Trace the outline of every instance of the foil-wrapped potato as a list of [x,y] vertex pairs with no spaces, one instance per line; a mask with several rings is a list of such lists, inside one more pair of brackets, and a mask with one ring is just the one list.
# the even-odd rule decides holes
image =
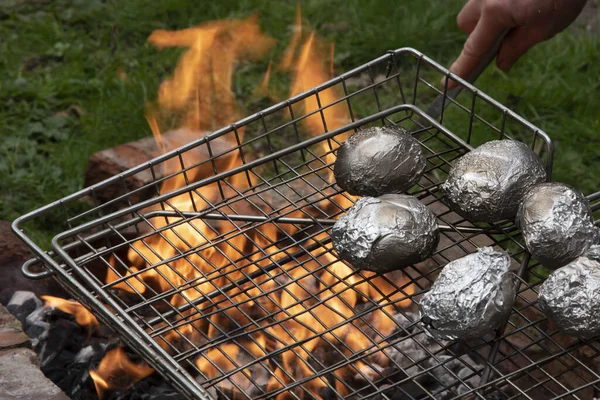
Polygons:
[[400,127],[394,126],[386,126],[360,130],[345,141],[338,150],[337,157],[334,167],[334,176],[338,185],[352,195],[377,197],[384,194],[405,192],[417,183],[422,175],[426,166],[426,159],[418,141]]
[[593,244],[584,254],[584,256],[590,259],[600,262],[600,245],[596,244]]
[[347,261],[356,268],[369,270],[383,273],[402,268],[427,259],[435,250],[439,240],[439,233],[435,215],[423,204],[414,197],[400,194],[387,194],[378,198],[366,197],[361,198],[334,225],[332,231],[332,243],[340,258]]
[[428,327],[429,332],[438,339],[448,340],[482,338],[502,324],[509,316],[516,296],[517,284],[517,278],[509,269],[511,264],[509,255],[505,252],[496,250],[490,247],[483,247],[474,253],[448,263],[443,269],[431,288],[422,298],[419,306],[422,320]]
[[583,256],[558,269],[551,274],[542,285],[539,292],[539,302],[540,308],[550,320],[554,322],[557,327],[566,334],[582,339],[595,337],[600,335],[600,261]]
[[544,183],[536,186],[527,193],[519,209],[518,220],[526,246],[535,259],[548,268],[558,268],[567,264],[585,253],[596,241],[598,232],[595,227],[591,209],[587,200],[578,190],[561,183]]
[[470,220],[486,222],[497,222],[504,219],[513,219],[516,215],[523,197],[531,187],[546,180],[546,172],[539,157],[522,142],[511,140],[498,140],[487,142],[461,157],[451,168],[446,181],[442,184],[441,189],[452,208]]

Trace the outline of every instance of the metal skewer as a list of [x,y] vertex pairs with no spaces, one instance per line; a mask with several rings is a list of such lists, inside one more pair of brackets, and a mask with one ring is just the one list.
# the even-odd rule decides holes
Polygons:
[[[211,213],[207,214],[200,212],[186,212],[164,211],[153,211],[151,217],[165,216],[166,217],[180,217],[192,218],[196,217],[207,220],[225,220],[245,222],[272,222],[303,225],[316,224],[324,226],[330,226],[336,223],[336,219],[304,218],[283,217],[271,216],[245,215],[236,214],[234,215],[229,214]],[[470,234],[484,233],[489,234],[502,234],[513,231],[518,229],[515,225],[511,225],[505,228],[500,229],[496,229],[488,227],[450,226],[442,224],[438,224],[439,231],[448,232],[458,232]]]

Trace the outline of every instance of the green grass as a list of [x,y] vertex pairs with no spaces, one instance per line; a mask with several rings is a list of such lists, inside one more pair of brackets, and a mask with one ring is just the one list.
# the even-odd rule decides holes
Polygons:
[[[145,101],[155,98],[159,82],[171,73],[181,51],[176,49],[159,51],[146,44],[146,39],[154,29],[182,29],[211,19],[241,17],[259,11],[262,28],[280,42],[263,62],[242,66],[233,86],[248,113],[257,111],[266,105],[251,99],[250,93],[262,77],[270,58],[278,59],[290,38],[296,4],[292,2],[265,2],[254,0],[191,1],[181,0],[160,1],[72,0],[42,1],[4,0],[0,7],[0,219],[11,220],[33,209],[81,189],[88,156],[93,152],[150,135],[143,113]],[[597,36],[573,28],[553,40],[536,47],[507,75],[492,67],[477,81],[477,86],[544,130],[554,139],[557,152],[554,178],[577,186],[587,193],[600,189],[595,173],[600,167],[600,100],[599,96],[600,56]],[[448,65],[460,50],[465,36],[456,28],[455,17],[463,1],[452,0],[439,7],[439,0],[372,1],[350,0],[329,2],[311,0],[301,2],[305,24],[336,44],[336,67],[339,74],[383,54],[389,49],[407,46],[414,47]],[[33,234],[41,237],[61,225],[60,217],[51,215],[32,226]],[[119,79],[118,71],[126,72],[127,80]]]

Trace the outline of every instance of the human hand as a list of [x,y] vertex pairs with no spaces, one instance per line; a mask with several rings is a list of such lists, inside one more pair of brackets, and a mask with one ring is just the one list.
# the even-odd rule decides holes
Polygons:
[[[469,35],[460,56],[450,67],[450,71],[463,78],[467,78],[487,52],[490,51],[499,38],[508,30],[510,30],[503,40],[496,58],[497,65],[501,70],[508,71],[520,57],[536,44],[551,38],[566,28],[574,21],[581,11],[587,0],[468,0],[467,4],[462,9],[457,18],[457,23],[460,29]],[[456,86],[451,81],[450,86]]]

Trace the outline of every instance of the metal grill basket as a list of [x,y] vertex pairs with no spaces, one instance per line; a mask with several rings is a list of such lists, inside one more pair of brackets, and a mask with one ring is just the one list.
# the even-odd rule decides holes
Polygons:
[[[537,290],[545,274],[525,250],[518,230],[512,221],[491,225],[468,222],[448,209],[438,189],[454,160],[485,141],[511,137],[525,142],[541,156],[551,177],[553,149],[547,134],[464,81],[456,78],[463,91],[459,97],[437,83],[450,72],[416,50],[405,48],[391,52],[300,95],[273,106],[121,174],[19,218],[12,228],[39,256],[24,266],[24,273],[34,279],[52,275],[163,376],[189,398],[379,398],[402,399],[431,398],[530,399],[567,398],[589,399],[600,393],[600,347],[596,341],[578,341],[561,335],[537,308]],[[396,273],[377,275],[354,270],[339,261],[328,239],[331,225],[354,201],[336,185],[331,174],[336,147],[358,128],[392,124],[401,126],[418,138],[429,162],[424,177],[410,192],[435,212],[442,229],[440,245],[431,260]],[[510,253],[521,280],[518,297],[509,321],[493,339],[469,343],[438,342],[425,335],[414,309],[444,265],[483,246],[500,246]],[[57,227],[50,252],[28,235],[28,225],[49,218],[66,223]],[[347,114],[348,122],[333,129],[327,115],[336,108]],[[128,178],[150,174],[154,179],[144,187],[131,189]],[[170,179],[185,179],[184,187],[163,194],[160,187]],[[424,112],[440,94],[443,112],[434,119]],[[107,202],[98,201],[98,193],[109,190],[119,195]],[[156,239],[169,248],[169,257],[153,248]],[[321,131],[308,134],[305,126],[309,121]],[[339,93],[335,101],[327,102],[333,92]],[[203,178],[194,182],[196,172],[201,171]],[[168,290],[158,290],[158,281]],[[141,262],[134,268],[131,258]]]

